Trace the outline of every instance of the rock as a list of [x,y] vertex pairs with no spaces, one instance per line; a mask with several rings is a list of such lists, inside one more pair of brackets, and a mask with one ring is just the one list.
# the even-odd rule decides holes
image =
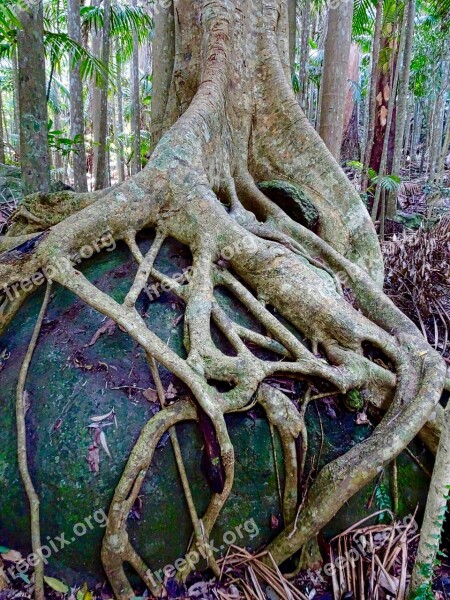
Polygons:
[[319,221],[319,213],[312,202],[300,188],[286,181],[280,180],[273,180],[271,181],[264,181],[257,184],[259,189],[296,221],[313,231],[316,231]]
[[[55,286],[26,384],[31,406],[27,414],[30,468],[41,502],[42,540],[52,549],[47,572],[69,583],[104,577],[100,561],[100,548],[109,504],[130,452],[143,426],[159,407],[142,393],[154,387],[143,351],[118,327],[107,328],[103,318],[66,290]],[[237,458],[234,488],[212,536],[216,546],[223,553],[230,542],[256,549],[276,536],[283,525],[281,518],[278,529],[271,529],[271,514],[281,514],[269,426],[261,410],[254,410],[249,414],[239,413],[226,417]],[[28,300],[0,341],[0,356],[9,357],[0,363],[0,407],[2,418],[0,433],[0,544],[28,554],[30,547],[28,507],[17,466],[15,423],[15,393],[20,366],[32,333],[43,295],[42,289]],[[128,523],[130,538],[153,571],[184,557],[191,533],[191,526],[170,441],[165,437],[157,450],[143,487],[139,503],[134,507]],[[321,452],[320,467],[370,434],[370,426],[356,426],[356,415],[336,407],[337,417],[330,416],[319,402],[320,422],[313,402],[307,414],[310,454],[307,465]],[[118,301],[123,301],[137,269],[127,249],[120,243],[115,250],[98,254],[78,267],[93,282]],[[182,308],[174,296],[156,289],[150,298],[141,296],[138,307],[153,331],[180,355],[184,357]],[[212,494],[201,469],[202,440],[195,422],[177,426],[187,472],[197,509],[202,515]],[[427,484],[422,472],[407,455],[399,458],[400,493],[404,515],[413,510]],[[324,532],[332,535],[377,509],[366,510],[365,505],[374,490],[371,484],[348,502]],[[170,239],[162,248],[156,266],[160,271],[173,274],[183,272],[190,264],[190,255],[181,244]],[[98,472],[89,469],[88,458],[93,458],[92,418],[108,414],[114,408],[116,421],[108,416],[104,429],[110,458],[102,444],[98,443]],[[226,312],[242,324],[261,330],[248,313],[226,292],[217,289],[218,299]],[[175,396],[187,393],[179,381],[162,369],[161,374],[166,389],[172,384]],[[225,349],[225,340],[213,329],[214,341]],[[277,441],[276,452],[282,479],[281,448]],[[142,251],[149,248],[149,240],[140,240]],[[295,396],[301,394],[301,383],[295,382]],[[69,542],[61,549],[60,541],[62,533]]]

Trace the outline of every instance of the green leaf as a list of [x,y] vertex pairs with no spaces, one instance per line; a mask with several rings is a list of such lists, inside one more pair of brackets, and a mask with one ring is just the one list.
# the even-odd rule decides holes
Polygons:
[[44,576],[44,579],[48,586],[52,588],[52,589],[56,591],[64,594],[68,593],[69,589],[69,587],[58,579],[52,577]]

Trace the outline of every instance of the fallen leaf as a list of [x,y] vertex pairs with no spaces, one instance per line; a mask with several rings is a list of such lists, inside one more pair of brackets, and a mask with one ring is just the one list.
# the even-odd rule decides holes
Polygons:
[[148,388],[148,389],[142,392],[143,396],[150,402],[157,402],[159,401],[157,391],[151,388]]
[[91,420],[93,422],[99,422],[103,421],[107,419],[114,414],[114,407],[112,410],[107,413],[102,415],[91,417],[90,421]]
[[278,528],[279,524],[279,519],[273,514],[271,514],[270,521],[270,526],[273,530]]
[[89,447],[88,452],[88,456],[87,460],[88,460],[89,469],[91,472],[98,473],[99,471],[100,458],[99,447],[94,443]]
[[106,333],[109,336],[113,334],[116,327],[115,323],[112,319],[108,319],[96,332],[90,341],[88,345],[88,346],[92,346],[95,344],[102,334]]
[[359,425],[363,425],[370,424],[370,422],[366,414],[367,413],[358,413],[356,419],[356,424]]
[[166,399],[172,399],[178,396],[178,391],[172,383],[170,383],[166,391]]
[[1,554],[1,557],[5,560],[10,562],[17,563],[21,561],[22,560],[22,556],[20,552],[13,550],[9,550],[6,552]]
[[106,435],[105,435],[104,431],[100,431],[99,437],[99,441],[100,441],[102,447],[108,456],[108,457],[112,459],[111,453],[110,453],[106,439]]
[[52,577],[44,576],[44,580],[47,584],[50,587],[56,591],[65,594],[69,591],[69,587],[58,579]]

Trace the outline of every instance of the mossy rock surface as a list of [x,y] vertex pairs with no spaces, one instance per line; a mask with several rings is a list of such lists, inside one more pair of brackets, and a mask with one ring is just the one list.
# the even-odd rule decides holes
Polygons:
[[[26,384],[31,405],[27,415],[28,438],[31,473],[41,500],[41,517],[44,543],[64,535],[70,543],[50,557],[48,572],[79,582],[83,579],[103,577],[99,556],[103,530],[93,517],[101,521],[101,510],[107,513],[114,489],[120,478],[129,454],[143,426],[159,408],[144,397],[142,391],[154,386],[142,350],[117,327],[111,335],[103,334],[92,344],[94,336],[105,319],[63,288],[55,286]],[[228,416],[227,420],[236,455],[236,477],[234,489],[213,533],[216,544],[220,547],[225,534],[254,519],[259,533],[253,537],[245,532],[235,542],[256,549],[273,538],[282,526],[272,444],[268,424],[260,410]],[[17,467],[14,403],[18,374],[43,297],[41,290],[29,298],[0,342],[0,357],[6,348],[8,354],[0,362],[0,403],[2,418],[0,433],[0,544],[29,552],[29,521],[27,504]],[[141,503],[130,517],[128,525],[131,539],[152,569],[158,569],[185,555],[191,532],[191,525],[168,435],[160,443],[142,489]],[[307,460],[308,467],[320,457],[321,465],[344,452],[371,432],[371,427],[355,425],[356,415],[340,408],[312,403],[308,411],[310,454]],[[120,245],[115,250],[97,255],[81,267],[89,279],[117,300],[122,301],[132,281],[136,268],[126,248]],[[183,306],[171,293],[163,293],[151,301],[145,296],[139,300],[139,308],[153,331],[181,356],[185,356],[182,340],[183,324]],[[195,422],[177,426],[187,472],[198,511],[204,512],[211,494],[201,468],[202,440]],[[87,463],[88,450],[93,441],[92,432],[88,427],[93,417],[107,413],[114,408],[117,424],[104,429],[112,459],[100,448],[99,473],[91,472]],[[404,486],[400,492],[405,514],[413,509],[426,485],[423,474],[408,456],[401,464],[399,478]],[[373,490],[373,483],[347,504],[326,531],[330,535],[375,510],[365,508]],[[169,239],[157,260],[157,268],[168,274],[180,273],[190,265],[190,254],[179,244]],[[217,296],[225,310],[242,324],[257,327],[252,318],[231,296],[219,289]],[[161,369],[164,387],[172,383],[180,395],[186,393],[181,383]],[[92,529],[88,524],[85,535],[77,536],[73,527],[90,519]],[[281,445],[276,441],[275,448],[281,479],[283,475]],[[279,517],[279,529],[271,529],[271,515]],[[297,382],[292,397],[295,402],[303,390]],[[219,346],[224,343],[219,333],[213,330],[214,339]],[[142,250],[149,248],[150,240],[141,240]]]
[[313,231],[316,231],[319,221],[319,214],[313,203],[303,191],[297,186],[283,180],[272,180],[257,183],[259,189],[271,200],[281,208],[296,221]]

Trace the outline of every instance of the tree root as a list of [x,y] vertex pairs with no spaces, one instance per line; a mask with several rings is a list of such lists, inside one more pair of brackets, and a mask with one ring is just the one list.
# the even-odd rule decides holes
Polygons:
[[26,413],[28,409],[26,405],[27,401],[25,388],[28,372],[37,343],[47,308],[49,303],[52,285],[48,283],[45,295],[26,354],[23,361],[20,371],[16,394],[17,447],[19,469],[30,507],[31,529],[31,541],[33,554],[35,558],[34,564],[35,592],[35,600],[44,600],[44,564],[41,549],[40,504],[29,470],[26,433]]

